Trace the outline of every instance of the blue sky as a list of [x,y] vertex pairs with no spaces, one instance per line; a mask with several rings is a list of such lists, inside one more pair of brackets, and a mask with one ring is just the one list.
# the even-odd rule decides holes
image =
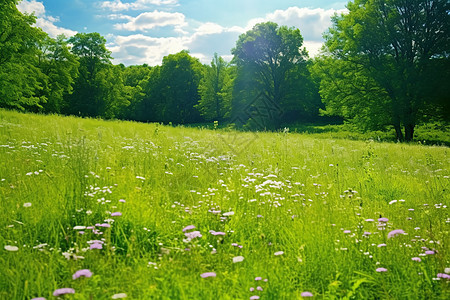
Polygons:
[[304,45],[312,57],[317,53],[323,41],[322,34],[330,25],[330,17],[336,12],[341,12],[345,10],[346,1],[307,0],[149,0],[111,0],[107,1],[85,0],[25,0],[19,3],[18,8],[23,12],[36,14],[37,20],[36,24],[53,37],[62,33],[68,37],[80,32],[98,32],[107,39],[107,46],[112,52],[113,62],[128,65],[139,64],[160,65],[164,56],[186,49],[194,56],[199,58],[203,63],[209,63],[215,51],[226,59],[231,60],[231,52],[240,34],[244,33],[258,23],[268,21],[273,21],[281,25],[293,26],[299,28],[305,40]]

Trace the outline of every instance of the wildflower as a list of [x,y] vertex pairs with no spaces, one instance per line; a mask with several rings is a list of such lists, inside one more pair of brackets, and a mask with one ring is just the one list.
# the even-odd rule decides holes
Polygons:
[[301,297],[313,297],[313,294],[310,292],[306,291],[301,293]]
[[119,294],[114,294],[112,297],[112,299],[118,299],[125,298],[128,296],[124,293],[117,293]]
[[279,252],[275,252],[274,255],[277,256],[283,255],[285,253],[282,251],[277,251]]
[[187,238],[191,240],[198,237],[202,237],[202,233],[201,235],[200,231],[195,231],[191,232],[186,232],[185,235]]
[[377,272],[387,272],[387,269],[385,268],[379,267],[381,268],[377,268],[376,271]]
[[119,202],[124,203],[127,201],[123,199],[120,199]]
[[263,291],[263,288],[260,286],[259,285],[256,289],[256,290],[261,291]]
[[235,214],[233,211],[229,211],[231,212],[227,212],[222,215],[224,216],[231,216]]
[[202,278],[215,277],[216,277],[216,273],[214,272],[205,272],[207,273],[203,273],[200,275]]
[[215,236],[220,235],[224,236],[227,234],[224,232],[217,232],[213,230],[210,230],[210,233]]
[[113,217],[118,216],[122,216],[122,213],[120,212],[115,212],[111,213],[111,216]]
[[241,262],[245,259],[244,258],[243,256],[238,256],[233,258],[233,263],[236,263]]
[[32,203],[31,203],[27,202],[29,203],[25,203],[24,202],[23,207],[31,207],[32,205]]
[[4,249],[8,251],[13,251],[11,252],[15,251],[17,251],[20,249],[16,246],[6,245],[5,244]]
[[394,230],[388,233],[388,238],[391,238],[401,234],[403,235],[407,234],[403,231],[405,230],[399,229],[395,229],[397,230]]
[[259,281],[262,280],[262,277],[257,277],[256,276],[255,281]]
[[414,261],[421,262],[421,259],[418,257],[413,257],[412,260]]
[[73,230],[82,230],[86,229],[86,226],[75,226],[74,225]]
[[373,222],[375,220],[373,219],[367,219],[364,221],[369,222]]
[[450,279],[450,275],[443,273],[439,273],[438,272],[437,277],[440,278]]
[[389,219],[387,218],[382,217],[378,219],[378,222],[384,223],[388,222]]
[[387,245],[383,243],[376,246],[379,248],[384,247]]
[[193,225],[189,225],[185,227],[185,229],[184,227],[182,231],[185,232],[189,230],[197,228]]
[[250,292],[252,292],[256,289],[254,287],[250,287],[249,291],[250,289]]
[[92,276],[92,272],[88,269],[83,269],[78,271],[77,271],[73,274],[72,279],[73,277],[73,280],[77,279],[82,276],[86,277],[90,277]]
[[75,294],[75,290],[71,288],[60,288],[62,289],[58,289],[53,292],[53,296],[57,297],[62,295],[69,294]]
[[97,249],[102,249],[102,244],[100,243],[92,243],[90,246],[90,250]]
[[445,268],[444,271],[445,273],[450,274],[450,268]]
[[32,300],[46,300],[46,298],[42,297],[39,297],[35,298],[30,299]]
[[261,298],[257,295],[254,295],[250,297],[250,300],[256,300]]
[[425,252],[426,255],[431,255],[435,254],[435,252],[431,250],[428,250],[426,251]]
[[351,230],[344,230],[343,233],[346,234],[351,233]]

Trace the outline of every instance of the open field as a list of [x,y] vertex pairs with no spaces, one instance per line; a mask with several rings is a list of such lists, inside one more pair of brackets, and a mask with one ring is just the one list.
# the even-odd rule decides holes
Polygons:
[[[450,299],[450,293],[449,216],[447,207],[450,202],[450,150],[444,147],[329,139],[293,133],[241,133],[135,123],[25,114],[0,110],[0,299],[29,299],[35,297],[54,299],[54,290],[71,287],[76,293],[60,297],[67,299],[113,299],[127,295],[127,299],[298,299],[310,292],[315,299]],[[82,269],[90,269],[84,276],[74,279]]]

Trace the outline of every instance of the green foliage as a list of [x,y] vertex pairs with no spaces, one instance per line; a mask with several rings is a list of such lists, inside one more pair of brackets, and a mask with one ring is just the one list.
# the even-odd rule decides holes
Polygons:
[[231,110],[231,104],[233,81],[232,73],[233,69],[220,57],[219,57],[216,52],[210,66],[205,66],[202,78],[199,85],[200,101],[196,106],[199,110],[201,114],[206,120],[213,121],[221,121],[229,117],[229,114]]
[[383,128],[387,123],[396,129],[396,135],[399,140],[405,139],[409,141],[413,139],[415,124],[431,116],[444,115],[449,106],[442,104],[448,101],[448,83],[449,79],[448,60],[450,17],[450,3],[445,0],[434,1],[370,0],[358,0],[348,3],[349,14],[333,17],[333,26],[326,35],[325,56],[316,60],[315,73],[321,82],[321,94],[331,113],[340,115],[371,127]]
[[302,104],[296,103],[308,102],[310,93],[308,84],[304,82],[309,80],[307,76],[306,63],[307,53],[305,49],[301,50],[303,39],[299,29],[284,27],[271,22],[256,24],[253,29],[240,36],[232,52],[234,56],[233,61],[237,67],[237,74],[234,87],[234,108],[237,113],[251,103],[255,97],[261,94],[267,99],[271,106],[279,106],[280,113],[267,120],[269,127],[279,127],[283,110],[291,110],[293,105],[295,110],[301,110]]
[[157,121],[179,123],[188,123],[199,122],[201,119],[199,113],[194,107],[198,102],[200,98],[199,91],[199,86],[202,74],[202,65],[199,60],[189,55],[188,51],[181,51],[181,52],[164,57],[159,76],[161,86],[159,104],[163,104],[163,109],[159,111],[160,115]]
[[39,94],[46,84],[47,79],[36,65],[36,56],[40,53],[36,45],[47,35],[41,30],[31,26],[35,21],[35,17],[31,15],[24,15],[18,11],[16,7],[17,1],[2,1],[0,5],[0,107],[17,108],[23,110],[27,108],[40,107],[42,103],[47,100],[46,96]]

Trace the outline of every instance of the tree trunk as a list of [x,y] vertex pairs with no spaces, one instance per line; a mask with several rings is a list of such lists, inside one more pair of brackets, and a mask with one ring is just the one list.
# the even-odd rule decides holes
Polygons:
[[405,127],[405,140],[408,142],[412,141],[414,136],[414,131],[415,125],[413,124],[406,124]]
[[395,131],[396,133],[396,137],[398,141],[403,141],[403,134],[401,128],[400,123],[395,123],[397,124],[394,124]]

